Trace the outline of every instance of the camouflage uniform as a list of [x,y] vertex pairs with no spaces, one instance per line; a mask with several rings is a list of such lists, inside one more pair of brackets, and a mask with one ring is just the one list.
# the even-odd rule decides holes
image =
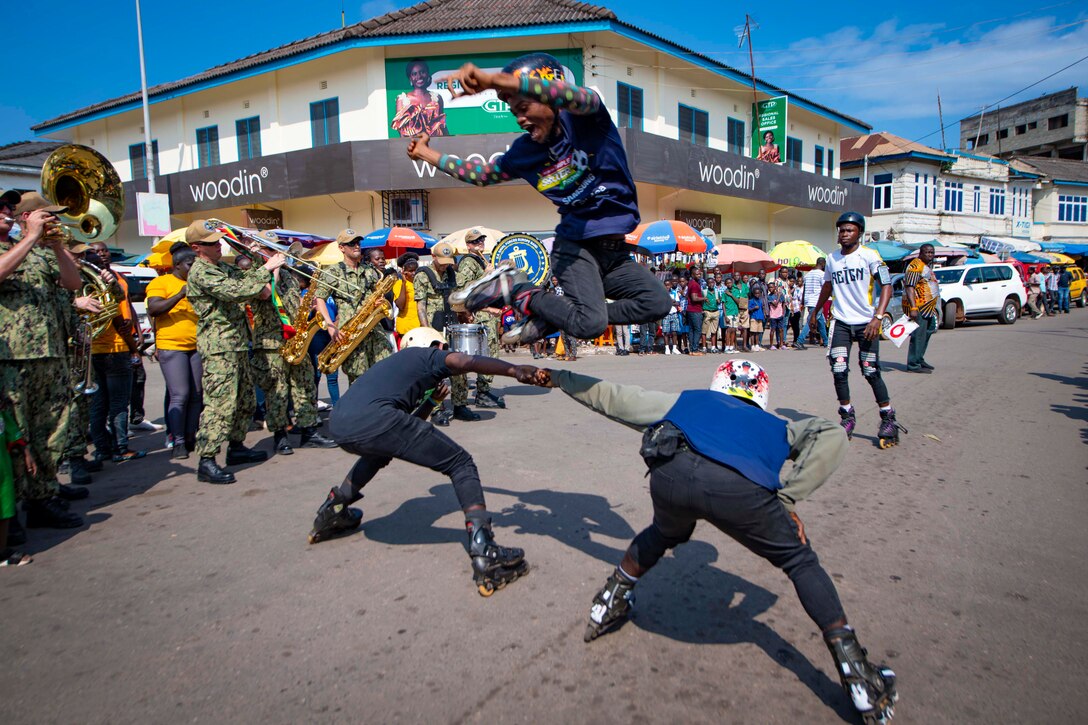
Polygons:
[[[68,437],[69,442],[64,454],[65,458],[81,458],[87,454],[87,437],[90,421],[90,402],[92,396],[75,391],[75,385],[85,383],[87,378],[86,372],[77,379],[73,364],[76,353],[77,335],[83,325],[74,303],[76,293],[58,288],[59,295],[68,308],[68,312],[65,316],[65,337],[74,343],[67,349],[71,380],[71,404],[69,408]],[[93,382],[93,366],[88,358],[86,362]]]
[[242,303],[254,299],[271,279],[270,273],[262,267],[254,267],[244,272],[235,267],[198,258],[193,264],[187,282],[187,296],[197,316],[197,348],[201,355],[204,408],[201,414],[195,450],[201,458],[215,458],[224,442],[243,442],[256,404],[248,357],[251,332]]
[[[334,298],[337,308],[336,326],[341,329],[359,310],[366,299],[381,279],[381,272],[368,264],[361,264],[355,269],[350,269],[346,263],[342,262],[322,270],[321,282],[316,294],[319,299]],[[393,353],[388,334],[380,327],[376,326],[346,359],[341,368],[347,376],[350,385],[370,367]]]
[[[266,419],[270,431],[285,431],[289,423],[288,402],[293,401],[297,424],[304,429],[318,425],[318,419],[315,401],[314,368],[308,355],[297,365],[291,365],[278,353],[284,341],[282,323],[271,298],[267,300],[255,300],[250,303],[254,324],[253,332],[254,342],[251,364],[254,380],[265,393]],[[301,302],[299,286],[294,274],[281,269],[275,288],[289,319],[293,320],[298,312]]]
[[[458,287],[457,280],[456,266],[451,264],[442,275],[437,275],[437,270],[432,267],[420,267],[413,280],[415,302],[424,301],[426,319],[420,318],[421,325],[431,327],[446,335],[449,324],[457,324],[456,316],[451,312],[444,315],[446,304],[441,287],[448,287],[447,295]],[[468,399],[467,379],[465,375],[455,375],[450,377],[450,400],[455,407],[467,405]],[[438,277],[440,288],[436,288],[430,276],[432,272]]]
[[[0,283],[0,391],[13,405],[15,420],[27,440],[38,465],[38,475],[30,476],[24,468],[21,455],[12,460],[18,498],[24,500],[40,500],[48,498],[57,491],[57,467],[69,443],[68,433],[70,394],[65,317],[69,312],[62,301],[71,299],[58,288],[60,276],[59,265],[53,252],[35,248],[9,277]],[[0,255],[10,252],[14,243],[0,243]]]
[[[483,276],[485,272],[485,263],[482,258],[474,254],[468,254],[459,261],[456,278],[457,287],[460,289]],[[500,351],[498,329],[499,315],[484,311],[474,313],[473,319],[475,323],[483,325],[487,340],[488,355],[492,357],[499,357]],[[494,376],[477,374],[476,381],[476,390],[478,394],[490,392]],[[467,384],[465,393],[467,397]]]

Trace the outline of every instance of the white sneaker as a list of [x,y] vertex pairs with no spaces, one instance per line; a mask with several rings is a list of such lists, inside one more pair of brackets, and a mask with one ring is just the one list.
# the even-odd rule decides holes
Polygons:
[[333,407],[328,403],[319,399],[317,402],[317,411],[325,411],[330,409]]
[[137,424],[129,426],[131,429],[154,432],[165,430],[165,426],[155,424],[145,419]]
[[665,348],[665,354],[667,355],[671,355],[672,353],[670,346],[666,345]]
[[678,346],[673,345],[672,350],[673,354],[679,355],[682,354],[678,347]]
[[751,348],[752,353],[753,352],[758,352],[765,351],[765,348],[757,345]]

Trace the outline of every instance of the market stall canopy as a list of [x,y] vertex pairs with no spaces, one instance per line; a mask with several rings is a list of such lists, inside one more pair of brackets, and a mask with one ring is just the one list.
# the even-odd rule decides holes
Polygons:
[[904,259],[911,251],[910,249],[894,243],[888,242],[870,242],[864,246],[876,252],[886,262],[892,262]]
[[282,243],[288,245],[292,244],[296,242],[300,243],[307,249],[312,249],[333,242],[333,238],[298,231],[282,229],[273,229],[272,232],[277,235]]
[[818,260],[827,256],[825,252],[806,240],[796,240],[779,243],[767,254],[781,266],[809,269],[815,267]]
[[1074,259],[1066,254],[1055,252],[1039,252],[1034,256],[1040,256],[1049,259],[1052,263],[1060,265],[1071,265],[1076,263]]
[[178,242],[185,242],[185,237],[187,226],[182,228],[173,230],[162,238],[151,247],[150,251],[153,253],[168,253],[171,246]]
[[1051,263],[1049,259],[1045,257],[1024,252],[1015,252],[1010,255],[1012,259],[1025,264]]
[[761,269],[769,271],[776,269],[780,266],[765,252],[757,248],[740,244],[721,244],[714,247],[711,253],[716,260],[713,264],[718,268],[727,271],[752,274],[756,273]]
[[1088,243],[1066,242],[1041,242],[1040,246],[1044,252],[1056,252],[1074,256],[1080,256],[1088,254]]
[[[978,253],[971,250],[940,245],[934,245],[934,257],[948,260],[979,257]],[[916,250],[903,257],[904,260],[913,260],[919,256],[921,250]],[[960,264],[961,262],[950,262],[950,264]]]
[[1029,240],[1010,237],[982,236],[980,240],[979,250],[996,254],[1019,252],[1030,252],[1039,251],[1041,248],[1039,244]]

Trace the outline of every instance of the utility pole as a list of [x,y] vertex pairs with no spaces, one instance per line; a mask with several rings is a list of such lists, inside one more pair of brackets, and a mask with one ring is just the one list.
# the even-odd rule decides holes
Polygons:
[[135,0],[138,37],[139,59],[141,79],[142,102],[144,126],[145,158],[149,193],[156,193],[155,177],[156,173],[151,136],[148,96],[142,30],[142,23],[140,5],[140,0]]
[[748,45],[750,64],[750,76],[752,85],[753,97],[753,139],[755,138],[754,134],[759,128],[759,121],[758,92],[756,82],[754,67],[754,56],[751,33],[754,28],[758,28],[758,24],[753,22],[750,15],[746,14],[743,28],[738,35],[738,47],[743,47],[746,40]]
[[942,151],[947,152],[948,149],[945,136],[945,126],[943,122],[943,115],[940,92],[938,88],[937,93],[937,98],[939,122],[941,130],[941,137]]

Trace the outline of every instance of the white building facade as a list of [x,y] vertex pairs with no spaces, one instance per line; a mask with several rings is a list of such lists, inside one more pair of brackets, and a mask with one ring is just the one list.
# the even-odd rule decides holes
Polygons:
[[[511,231],[548,232],[558,221],[552,204],[520,182],[480,189],[462,184],[406,157],[406,141],[393,129],[395,96],[409,88],[403,69],[411,59],[425,59],[434,78],[430,90],[444,97],[449,136],[432,138],[434,149],[466,158],[489,159],[505,151],[518,132],[507,107],[496,99],[477,99],[463,107],[451,101],[441,78],[466,59],[496,69],[519,54],[535,50],[554,51],[576,81],[598,90],[621,130],[638,190],[643,221],[680,217],[708,221],[721,241],[740,241],[767,248],[780,241],[805,238],[829,250],[834,244],[834,218],[844,210],[870,213],[870,197],[838,179],[839,139],[869,130],[865,124],[802,98],[790,96],[782,165],[752,159],[751,78],[622,22],[608,10],[538,0],[525,0],[485,29],[475,27],[469,5],[457,0],[438,0],[262,53],[150,90],[157,190],[169,194],[175,229],[201,217],[217,217],[242,226],[263,214],[287,228],[331,236],[344,227],[366,230],[394,225],[427,229],[439,235],[476,224]],[[136,235],[134,195],[147,189],[140,95],[133,94],[69,113],[34,127],[39,134],[96,148],[114,164],[125,183],[128,205],[116,243],[131,253],[145,252],[151,240]],[[761,99],[789,93],[758,81]]]
[[842,178],[869,187],[874,209],[867,230],[872,238],[917,242],[936,240],[942,243],[977,245],[983,236],[1031,238],[1033,229],[1033,189],[1039,176],[1012,168],[1007,160],[952,152],[948,153],[913,143],[885,132],[843,141]]

